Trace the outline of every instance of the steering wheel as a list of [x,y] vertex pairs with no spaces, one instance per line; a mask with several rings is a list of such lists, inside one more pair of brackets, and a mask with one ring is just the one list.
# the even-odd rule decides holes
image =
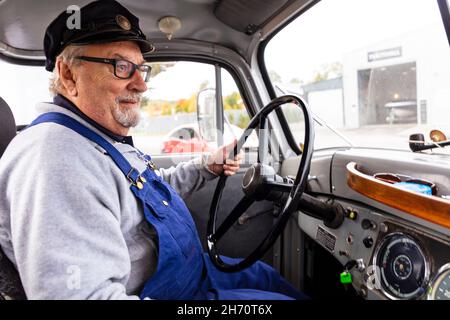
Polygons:
[[[212,201],[209,214],[210,214],[207,226],[207,247],[208,253],[214,265],[220,270],[226,272],[236,272],[248,267],[261,258],[264,254],[273,244],[284,229],[292,213],[296,210],[307,181],[313,149],[314,133],[313,120],[307,106],[300,97],[292,95],[284,95],[273,100],[263,108],[252,118],[243,134],[238,141],[233,151],[229,154],[229,158],[233,158],[241,149],[250,133],[257,127],[259,128],[259,140],[258,161],[247,170],[242,181],[242,187],[245,195],[227,216],[220,226],[216,227],[216,221],[220,201],[227,177],[223,175],[219,178]],[[301,159],[294,183],[286,183],[281,177],[277,176],[275,170],[267,164],[268,145],[268,114],[287,103],[295,104],[302,109],[305,122],[305,138]],[[221,259],[216,246],[222,237],[232,226],[239,217],[256,201],[261,200],[280,201],[284,203],[275,223],[272,228],[252,253],[236,264],[228,264]]]

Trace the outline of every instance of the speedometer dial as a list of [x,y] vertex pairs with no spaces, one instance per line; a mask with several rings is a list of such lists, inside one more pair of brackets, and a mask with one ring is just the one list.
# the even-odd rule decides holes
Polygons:
[[428,295],[428,300],[450,300],[450,263],[449,263],[440,268],[435,278],[432,282],[429,288]]
[[384,239],[377,248],[374,258],[374,263],[377,267],[377,271],[380,273],[381,289],[386,296],[392,299],[412,299],[420,297],[426,292],[429,276],[429,267],[428,262],[422,250],[413,238],[401,233],[393,233]]

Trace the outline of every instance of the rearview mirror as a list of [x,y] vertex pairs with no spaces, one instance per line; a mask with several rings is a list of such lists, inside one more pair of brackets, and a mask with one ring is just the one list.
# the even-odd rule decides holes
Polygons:
[[217,141],[216,108],[216,92],[214,88],[207,88],[200,91],[197,96],[197,118],[199,126],[199,132],[203,140],[205,140],[208,142],[215,142]]

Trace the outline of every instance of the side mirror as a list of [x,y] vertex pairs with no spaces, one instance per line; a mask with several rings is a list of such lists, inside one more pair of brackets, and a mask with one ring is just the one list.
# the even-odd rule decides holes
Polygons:
[[207,88],[200,91],[197,96],[197,118],[199,126],[199,132],[202,139],[208,142],[217,142],[217,127],[216,123],[217,119],[216,112],[217,112],[216,103],[216,92],[214,88]]
[[441,142],[446,141],[448,140],[446,136],[442,131],[438,130],[431,130],[430,135],[431,140],[434,142]]
[[409,144],[410,148],[413,152],[417,152],[430,149],[439,148],[445,147],[450,145],[450,140],[448,140],[446,136],[442,131],[438,130],[432,130],[430,133],[430,139],[433,141],[430,143],[426,143],[424,135],[420,133],[411,134],[409,138]]

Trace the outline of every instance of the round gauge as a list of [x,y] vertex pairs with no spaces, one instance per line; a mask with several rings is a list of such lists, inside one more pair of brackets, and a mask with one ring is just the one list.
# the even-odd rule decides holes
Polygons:
[[433,281],[432,281],[428,291],[428,300],[450,300],[450,262],[439,269],[437,274]]
[[387,236],[379,245],[375,253],[373,262],[376,266],[379,273],[379,278],[381,286],[380,288],[386,296],[392,299],[412,299],[420,297],[426,292],[429,276],[429,264],[422,250],[415,240],[407,235],[400,233],[394,233]]

